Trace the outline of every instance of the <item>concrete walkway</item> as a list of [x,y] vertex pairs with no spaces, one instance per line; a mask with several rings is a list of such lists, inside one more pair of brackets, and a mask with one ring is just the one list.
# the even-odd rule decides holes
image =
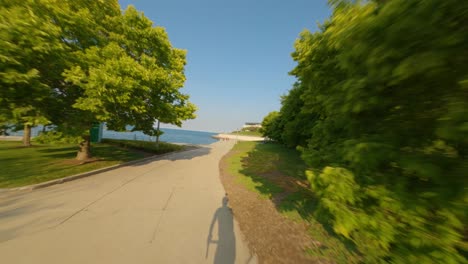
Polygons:
[[256,263],[256,258],[250,254],[229,208],[223,205],[224,191],[219,179],[218,161],[233,145],[232,141],[216,142],[208,147],[169,155],[160,159],[117,169],[86,178],[29,192],[0,193],[0,258],[2,263],[81,263],[247,263]]

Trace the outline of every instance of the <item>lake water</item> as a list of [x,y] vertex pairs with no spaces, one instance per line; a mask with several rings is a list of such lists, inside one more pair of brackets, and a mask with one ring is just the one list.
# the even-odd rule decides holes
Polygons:
[[[160,137],[160,141],[175,143],[182,143],[202,145],[209,144],[216,142],[217,140],[211,137],[217,134],[217,133],[195,131],[176,129],[162,128],[160,129],[165,133]],[[155,137],[151,137],[142,133],[138,131],[132,132],[118,132],[110,130],[103,130],[103,138],[119,139],[138,140],[151,141],[155,141]]]
[[[189,144],[204,145],[213,143],[217,141],[216,139],[212,138],[212,136],[218,134],[216,133],[195,131],[176,129],[162,128],[160,129],[165,133],[160,137],[160,141],[175,143],[182,143]],[[136,140],[151,141],[155,141],[155,137],[151,137],[142,133],[138,131],[132,132],[118,132],[110,130],[103,130],[103,138],[118,139]],[[32,136],[37,136],[42,130],[42,126],[32,128]],[[23,136],[23,131],[14,132],[8,131],[11,136]]]

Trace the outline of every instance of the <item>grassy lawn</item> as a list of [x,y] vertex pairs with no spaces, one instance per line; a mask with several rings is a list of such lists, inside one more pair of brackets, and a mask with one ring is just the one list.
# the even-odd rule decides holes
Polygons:
[[229,165],[228,169],[230,174],[236,177],[236,181],[244,185],[249,189],[253,191],[259,192],[260,195],[265,198],[272,198],[273,195],[282,192],[282,188],[276,185],[264,178],[260,176],[255,174],[256,169],[266,170],[265,165],[259,164],[255,167],[245,167],[243,164],[244,160],[248,157],[249,153],[257,144],[254,142],[239,142],[234,146],[233,151],[234,155],[231,156],[228,161]]
[[[165,143],[161,145],[161,149],[155,151],[149,142],[140,143],[136,142],[132,143],[138,146],[138,150],[132,148],[131,143],[126,147],[119,146],[117,141],[108,143],[93,144],[91,149],[93,158],[97,159],[92,162],[81,164],[74,160],[77,149],[77,145],[49,145],[35,144],[29,148],[22,147],[21,142],[4,141],[0,141],[0,188],[8,188],[28,185],[47,181],[97,169],[110,166],[145,157],[154,153],[159,154],[163,152],[168,152],[184,148],[181,146]],[[144,147],[144,145],[149,145],[149,147]]]
[[256,192],[262,197],[269,199],[273,199],[280,194],[283,198],[276,204],[278,211],[287,217],[295,221],[305,221],[309,227],[309,235],[324,245],[318,249],[311,249],[306,253],[316,256],[338,263],[359,263],[358,256],[354,251],[352,245],[348,242],[335,235],[331,229],[327,224],[326,216],[315,210],[317,201],[309,187],[304,173],[306,166],[301,159],[298,151],[286,148],[280,145],[272,143],[268,143],[264,144],[256,142],[240,142],[234,146],[232,151],[233,155],[228,159],[228,169],[230,174],[234,176],[236,181],[252,191]]
[[263,137],[263,136],[260,132],[256,131],[235,131],[231,133],[229,133],[235,135],[252,136]]

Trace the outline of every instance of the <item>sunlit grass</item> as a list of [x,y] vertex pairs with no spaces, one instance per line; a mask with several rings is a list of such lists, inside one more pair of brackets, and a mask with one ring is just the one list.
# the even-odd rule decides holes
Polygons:
[[234,154],[228,159],[229,167],[229,173],[235,177],[235,181],[243,185],[248,189],[259,193],[261,197],[266,198],[272,198],[273,195],[282,191],[282,189],[271,182],[258,175],[255,175],[255,169],[248,171],[244,170],[245,166],[243,165],[243,161],[248,157],[248,153],[253,150],[257,143],[253,142],[239,142],[234,146],[233,151]]
[[[109,143],[92,144],[91,150],[93,159],[91,162],[81,164],[74,160],[78,149],[76,145],[51,145],[35,144],[31,147],[26,148],[22,146],[21,142],[0,141],[0,188],[5,188],[22,186],[39,183],[72,175],[90,171],[142,158],[149,155],[164,153],[182,149],[184,147],[167,143],[161,143],[159,149],[154,149],[153,143],[149,142],[124,142],[128,147],[123,147],[119,145],[119,141],[113,141]],[[137,150],[131,147],[139,148]]]
[[263,135],[258,131],[235,131],[230,134],[236,135],[251,136],[263,137]]

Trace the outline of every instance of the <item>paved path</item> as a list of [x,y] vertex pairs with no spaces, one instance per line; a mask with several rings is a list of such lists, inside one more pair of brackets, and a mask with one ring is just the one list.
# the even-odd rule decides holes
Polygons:
[[0,262],[5,264],[24,263],[113,263],[255,263],[256,259],[249,252],[229,209],[223,205],[224,190],[220,182],[218,164],[220,159],[232,146],[232,141],[214,143],[208,147],[172,154],[160,159],[117,169],[79,180],[30,192],[0,193]]

